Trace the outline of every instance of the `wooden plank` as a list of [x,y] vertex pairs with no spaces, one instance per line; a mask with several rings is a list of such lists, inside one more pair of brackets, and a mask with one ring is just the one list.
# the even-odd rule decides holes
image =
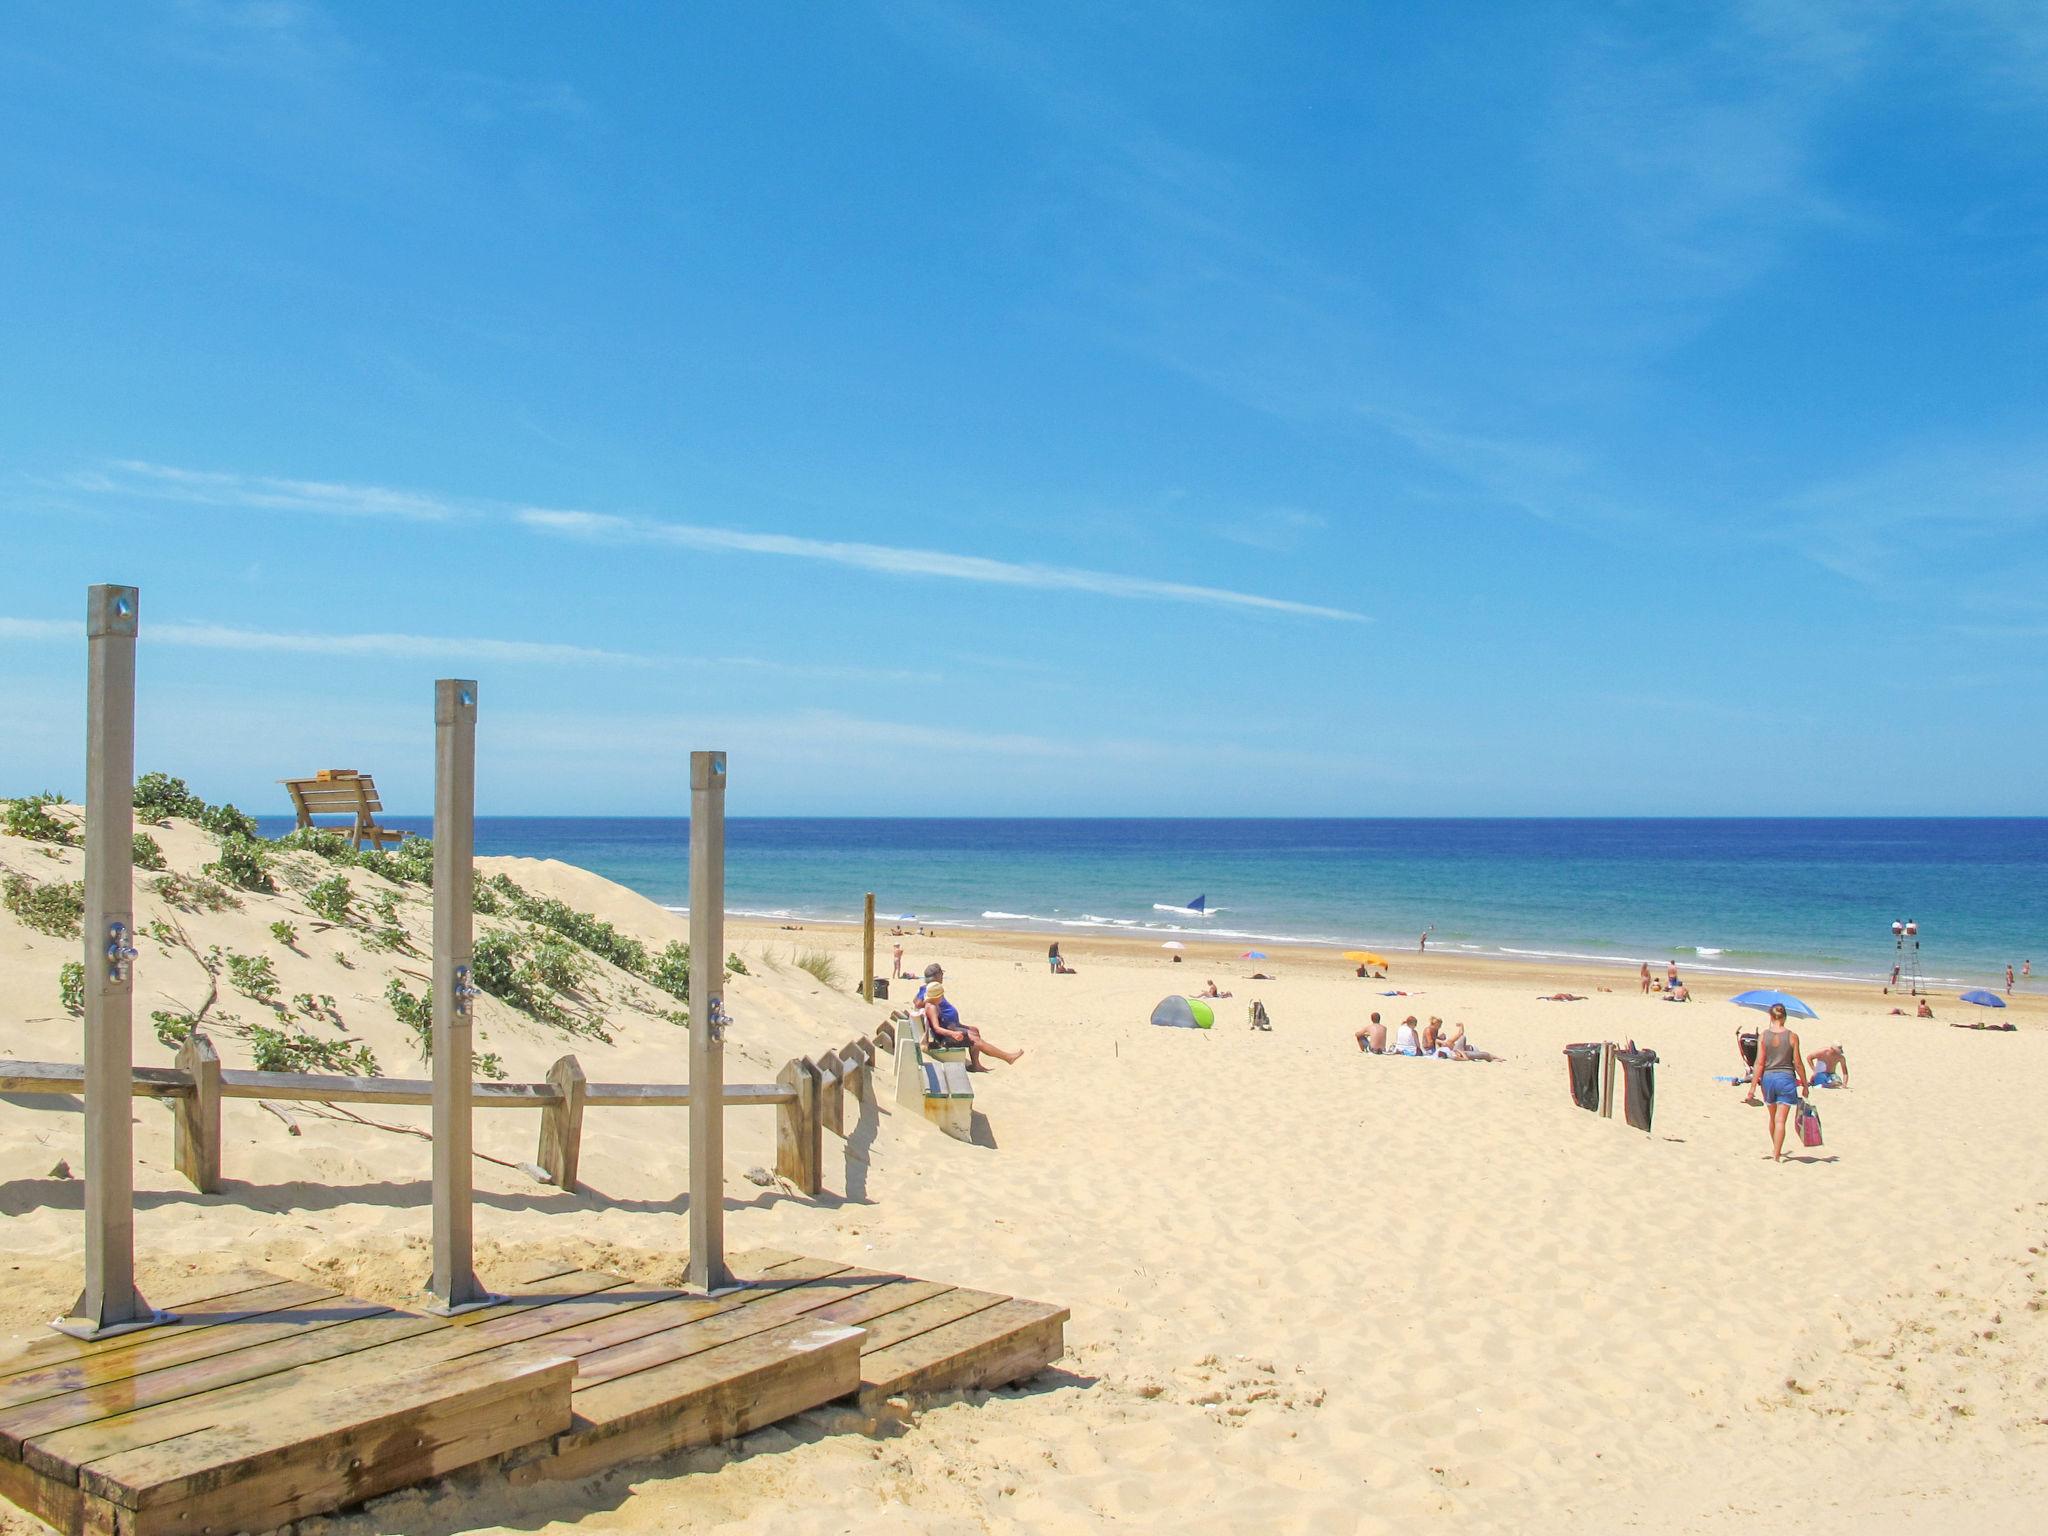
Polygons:
[[[590,1107],[689,1107],[694,1101],[688,1084],[651,1084],[591,1083],[584,1102]],[[770,1106],[794,1102],[794,1089],[770,1084],[725,1084],[721,1101],[728,1107]]]
[[36,1519],[67,1536],[80,1536],[84,1528],[84,1497],[73,1482],[47,1477],[10,1458],[0,1456],[0,1495]]
[[[232,1070],[222,1072],[221,1091],[224,1097],[320,1102],[369,1102],[414,1105],[431,1105],[432,1082],[426,1079],[370,1078],[320,1074],[301,1074]],[[476,1109],[537,1109],[556,1102],[556,1091],[546,1083],[481,1083],[473,1083],[473,1104]]]
[[[149,1344],[154,1344],[284,1305],[295,1305],[336,1296],[330,1289],[281,1280],[260,1271],[241,1269],[188,1281],[184,1291],[173,1291],[166,1305],[177,1313],[178,1321],[148,1331],[146,1336],[131,1334],[87,1342],[54,1334],[30,1341],[0,1361],[0,1385],[17,1376],[54,1366],[77,1364]],[[289,1299],[275,1303],[266,1293],[290,1286]],[[218,1287],[217,1294],[192,1294]]]
[[[0,1092],[69,1094],[78,1095],[84,1092],[85,1068],[80,1064],[0,1059]],[[193,1090],[191,1081],[175,1068],[137,1067],[131,1069],[132,1083],[131,1092],[134,1097],[176,1098],[190,1095]]]
[[[325,1287],[295,1282],[279,1282],[273,1286],[232,1298],[216,1310],[185,1309],[178,1324],[106,1340],[113,1348],[79,1358],[61,1359],[0,1379],[0,1415],[21,1404],[122,1380],[137,1374],[236,1349],[276,1334],[251,1334],[274,1319],[284,1319],[288,1328],[308,1309],[343,1300]],[[220,1332],[231,1325],[232,1337]]]
[[482,1358],[458,1384],[442,1369],[403,1374],[372,1382],[338,1382],[306,1388],[261,1424],[224,1425],[124,1453],[83,1469],[80,1487],[137,1514],[130,1528],[139,1536],[161,1531],[212,1533],[273,1529],[295,1520],[344,1508],[392,1489],[410,1486],[557,1434],[570,1424],[569,1386],[575,1367],[571,1361],[508,1349]]
[[669,1363],[797,1319],[833,1302],[888,1283],[899,1277],[876,1271],[846,1270],[832,1276],[811,1280],[675,1326],[603,1349],[579,1354],[578,1391]]
[[516,1487],[544,1479],[579,1478],[620,1464],[735,1437],[858,1390],[860,1330],[802,1319],[575,1396],[574,1426],[557,1440],[555,1453],[511,1470],[510,1479]]
[[861,1404],[872,1409],[888,1398],[940,1392],[988,1389],[1036,1374],[1063,1353],[1063,1329],[1069,1310],[1026,1300],[1006,1300],[960,1320],[862,1355]]
[[949,1287],[936,1296],[877,1317],[865,1325],[869,1336],[865,1347],[869,1351],[887,1347],[993,1307],[1008,1299],[1001,1295],[977,1290]]
[[[839,1268],[824,1261],[796,1260],[770,1276],[736,1292],[710,1298],[674,1292],[650,1305],[607,1316],[595,1317],[549,1333],[543,1341],[550,1352],[583,1360],[608,1350],[625,1350],[647,1339],[742,1308],[750,1308],[792,1286],[803,1284]],[[644,1363],[674,1356],[676,1345],[664,1344],[650,1347],[637,1357]]]
[[865,1331],[871,1329],[878,1320],[953,1290],[944,1283],[905,1278],[828,1303],[808,1315],[822,1321],[859,1326]]
[[342,1359],[402,1338],[436,1330],[439,1321],[358,1302],[357,1316],[315,1322],[264,1342],[9,1410],[0,1421],[0,1442],[48,1475],[141,1445],[163,1440],[219,1418],[218,1391],[271,1381],[315,1363],[336,1362],[336,1370],[350,1363]]

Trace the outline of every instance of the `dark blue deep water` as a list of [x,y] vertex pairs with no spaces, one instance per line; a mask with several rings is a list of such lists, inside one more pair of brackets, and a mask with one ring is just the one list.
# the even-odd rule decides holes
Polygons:
[[[1444,820],[760,819],[730,821],[727,840],[729,907],[796,920],[855,919],[869,889],[885,917],[914,913],[921,923],[1058,931],[1084,946],[1087,931],[1156,931],[1161,940],[1194,933],[1264,944],[1310,941],[1412,949],[1424,927],[1444,950],[1579,956],[1619,961],[1677,958],[1690,970],[1876,976],[1894,962],[1893,919],[1917,920],[1929,977],[1986,982],[2029,957],[2048,967],[2048,819]],[[477,851],[559,859],[591,869],[673,907],[687,902],[687,820],[646,818],[481,818]],[[1215,915],[1202,919],[1154,909],[1205,895]],[[288,821],[265,819],[266,834],[288,830]],[[427,821],[395,820],[425,833]]]

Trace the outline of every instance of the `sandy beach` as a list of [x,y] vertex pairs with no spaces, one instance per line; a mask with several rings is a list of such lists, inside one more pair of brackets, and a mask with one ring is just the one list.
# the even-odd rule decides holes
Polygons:
[[[1730,1531],[1793,1513],[1812,1531],[2017,1530],[2048,1491],[2047,1141],[2040,1134],[2048,1001],[2022,992],[2012,1034],[1948,1029],[1975,1009],[1938,997],[1936,1023],[1892,1016],[1874,988],[1798,987],[1823,1017],[1803,1037],[1848,1046],[1852,1087],[1820,1094],[1826,1146],[1773,1165],[1759,1111],[1714,1078],[1735,1070],[1733,987],[1706,986],[1684,1007],[1639,994],[1633,975],[1395,954],[1389,981],[1362,981],[1335,954],[1277,949],[1262,963],[1196,941],[1178,966],[1148,943],[1064,940],[1075,976],[1048,975],[1041,936],[948,933],[903,939],[911,968],[940,960],[962,1014],[1024,1058],[976,1080],[993,1147],[961,1144],[882,1105],[880,1134],[862,1151],[828,1139],[825,1198],[812,1203],[745,1177],[772,1162],[772,1115],[728,1114],[728,1241],[871,1263],[1070,1305],[1067,1359],[1026,1387],[941,1401],[875,1424],[842,1409],[811,1414],[728,1445],[584,1482],[515,1493],[474,1474],[306,1526],[318,1532],[1401,1531],[1427,1516],[1444,1529]],[[246,1262],[386,1300],[416,1300],[426,1265],[429,1153],[423,1111],[390,1110],[366,1125],[307,1106],[297,1135],[250,1103],[229,1106],[224,1191],[200,1197],[171,1170],[169,1115],[136,1102],[138,1245],[144,1285]],[[591,1112],[581,1195],[562,1195],[499,1163],[478,1162],[479,1270],[541,1253],[673,1281],[683,1264],[684,1112]],[[77,1100],[0,1097],[1,1342],[32,1338],[78,1283],[81,1184]],[[734,920],[730,1078],[764,1080],[788,1056],[841,1042],[885,1015],[849,994],[860,962],[856,930]],[[383,988],[424,968],[420,957],[366,948],[356,928],[316,929],[296,881],[224,913],[180,913],[145,895],[138,920],[177,919],[196,944],[273,958],[280,994],[323,993],[390,1074],[418,1065]],[[517,1078],[538,1077],[564,1049],[615,1080],[682,1077],[685,1036],[629,978],[595,969],[586,988],[613,1039],[563,1038],[488,998],[479,1041]],[[0,1056],[75,1061],[79,1024],[57,1005],[56,968],[78,948],[0,915]],[[1661,1054],[1653,1134],[1572,1107],[1560,1049],[1571,1040],[1632,1039]],[[686,921],[585,871],[510,858],[484,864],[657,944],[686,936]],[[1462,1021],[1495,1064],[1363,1057],[1351,1036],[1370,1010]],[[168,1063],[145,1014],[206,989],[196,958],[148,950],[141,963],[137,1060]],[[1153,1003],[1211,978],[1234,995],[1208,1033],[1150,1027]],[[75,875],[78,852],[0,837],[0,866],[44,880]],[[479,1148],[508,1163],[533,1156],[530,1116],[480,1118]],[[211,838],[182,823],[155,832],[177,872],[211,858]],[[418,887],[389,887],[422,949],[428,908]],[[814,950],[837,960],[834,987],[794,963]],[[265,1012],[222,984],[223,1007],[247,1020]],[[1252,997],[1272,1015],[1270,1035],[1244,1025]],[[296,951],[268,935],[280,917],[299,927]],[[8,1536],[39,1527],[0,1509]]]

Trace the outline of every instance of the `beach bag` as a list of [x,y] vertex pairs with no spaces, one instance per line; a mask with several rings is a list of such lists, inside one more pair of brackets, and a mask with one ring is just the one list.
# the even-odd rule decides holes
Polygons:
[[1799,1122],[1799,1132],[1802,1145],[1811,1148],[1823,1146],[1821,1122],[1817,1110],[1809,1103],[1802,1101],[1800,1105]]

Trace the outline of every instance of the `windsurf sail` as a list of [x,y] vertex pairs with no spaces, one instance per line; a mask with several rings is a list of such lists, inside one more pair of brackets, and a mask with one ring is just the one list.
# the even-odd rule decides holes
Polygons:
[[1196,897],[1185,905],[1175,905],[1163,903],[1153,903],[1153,909],[1157,911],[1200,917],[1213,915],[1206,905],[1206,894]]

